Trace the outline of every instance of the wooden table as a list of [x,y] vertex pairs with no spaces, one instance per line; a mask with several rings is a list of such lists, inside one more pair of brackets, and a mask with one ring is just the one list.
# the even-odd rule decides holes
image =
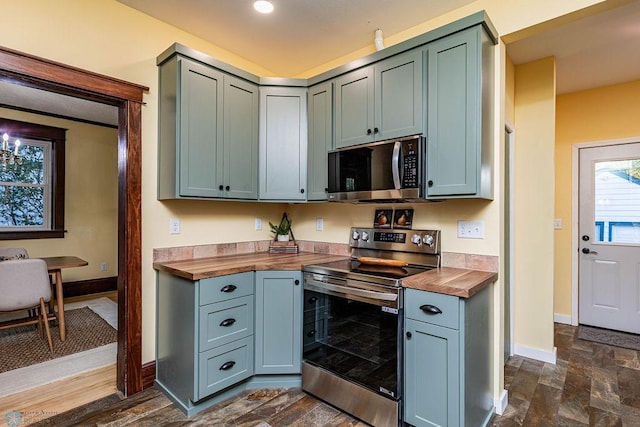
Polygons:
[[58,257],[47,257],[41,258],[46,262],[49,274],[53,275],[55,278],[56,292],[56,299],[58,310],[57,316],[61,341],[65,341],[66,337],[66,331],[64,313],[64,304],[62,280],[62,275],[61,270],[64,268],[68,268],[79,267],[88,265],[88,262],[80,258],[73,256],[60,256]]

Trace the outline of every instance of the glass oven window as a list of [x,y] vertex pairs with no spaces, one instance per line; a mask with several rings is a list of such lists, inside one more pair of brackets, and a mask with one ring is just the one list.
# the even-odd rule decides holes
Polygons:
[[399,398],[398,357],[399,315],[385,312],[377,306],[305,290],[305,308],[303,334],[304,359],[337,375],[388,397]]

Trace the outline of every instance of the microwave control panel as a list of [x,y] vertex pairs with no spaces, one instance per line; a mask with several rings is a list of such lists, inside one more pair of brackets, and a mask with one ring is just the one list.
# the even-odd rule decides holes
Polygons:
[[418,161],[419,163],[417,144],[413,141],[409,142],[404,142],[402,149],[403,153],[402,164],[402,188],[416,188],[420,185],[418,173]]

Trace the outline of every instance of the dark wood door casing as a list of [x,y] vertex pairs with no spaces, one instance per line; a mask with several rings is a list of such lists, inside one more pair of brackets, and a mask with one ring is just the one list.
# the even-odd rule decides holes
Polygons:
[[141,146],[141,110],[144,94],[149,88],[16,51],[0,46],[0,80],[117,106],[119,110],[118,146],[118,330],[117,373],[117,388],[126,396],[140,392],[143,387],[142,379],[141,300],[142,275],[141,258],[141,165],[142,159]]

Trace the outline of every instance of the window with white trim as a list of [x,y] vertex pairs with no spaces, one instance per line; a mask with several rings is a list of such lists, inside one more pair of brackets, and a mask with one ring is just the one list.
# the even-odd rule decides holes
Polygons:
[[7,164],[5,168],[0,164],[0,240],[15,239],[58,238],[64,237],[64,161],[65,129],[58,128],[0,118],[0,135],[6,133],[10,135],[10,145],[19,137],[21,143],[17,151],[22,159],[22,164]]

